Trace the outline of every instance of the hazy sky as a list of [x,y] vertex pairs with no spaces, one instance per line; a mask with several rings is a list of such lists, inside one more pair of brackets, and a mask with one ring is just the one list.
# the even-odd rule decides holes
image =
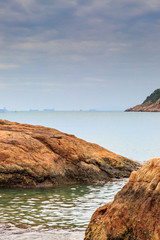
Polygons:
[[54,108],[57,110],[66,110],[93,109],[102,110],[122,110],[140,103],[154,90],[160,87],[160,0],[154,0],[41,0],[0,0],[0,98],[0,108],[5,107],[10,110],[20,110]]

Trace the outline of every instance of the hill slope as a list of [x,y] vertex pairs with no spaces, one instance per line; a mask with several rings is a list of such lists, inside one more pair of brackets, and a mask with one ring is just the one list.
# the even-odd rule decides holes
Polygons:
[[160,89],[158,89],[154,91],[151,95],[147,97],[143,103],[139,105],[136,105],[135,107],[127,109],[126,111],[144,112],[160,112]]

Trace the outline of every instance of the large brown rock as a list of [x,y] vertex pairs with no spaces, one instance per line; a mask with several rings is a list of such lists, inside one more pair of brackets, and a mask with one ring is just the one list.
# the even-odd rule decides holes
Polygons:
[[137,171],[138,172],[133,171],[129,179],[129,181],[123,188],[115,197],[114,201],[103,206],[98,209],[93,215],[90,222],[86,232],[85,240],[160,240],[160,158],[149,160],[144,166]]
[[38,126],[31,126],[33,125],[15,123],[4,120],[0,120],[0,187],[25,187],[29,186],[44,187],[54,186],[64,184],[83,183],[90,183],[98,181],[106,181],[114,178],[127,177],[131,172],[139,166],[139,164],[119,155],[117,155],[95,144],[89,143],[72,135],[66,134],[54,129]]

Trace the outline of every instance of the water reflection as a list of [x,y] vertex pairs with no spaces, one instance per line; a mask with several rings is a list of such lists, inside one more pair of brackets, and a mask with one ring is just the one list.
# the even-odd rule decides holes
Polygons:
[[19,223],[33,226],[43,229],[72,229],[80,231],[84,230],[88,224],[91,216],[96,209],[106,203],[113,200],[114,196],[123,186],[126,183],[127,179],[118,180],[101,185],[94,185],[84,186],[80,185],[63,187],[52,189],[0,189],[0,217],[2,222]]

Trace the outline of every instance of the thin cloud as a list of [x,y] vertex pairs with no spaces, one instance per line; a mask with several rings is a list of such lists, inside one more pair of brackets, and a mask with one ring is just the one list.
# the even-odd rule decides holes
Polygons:
[[[160,22],[159,18],[160,4],[159,0],[134,0],[130,1],[126,0],[90,0],[86,1],[74,0],[58,0],[52,1],[48,0],[44,1],[34,0],[7,0],[0,3],[0,28],[1,32],[0,41],[0,62],[1,78],[5,83],[0,86],[12,89],[17,85],[21,87],[22,92],[29,89],[36,91],[42,90],[66,89],[71,92],[75,90],[87,88],[97,89],[98,86],[106,90],[106,86],[110,84],[117,88],[119,79],[126,85],[126,82],[132,81],[134,74],[140,78],[147,72],[155,74],[155,79],[159,77],[160,47],[160,33],[159,28]],[[147,73],[143,78],[150,77]],[[117,79],[113,84],[112,79]]]
[[105,79],[92,77],[86,77],[85,79],[84,77],[84,82],[87,82],[92,83],[90,82],[95,83],[101,83],[105,82]]
[[1,64],[0,62],[0,69],[4,70],[3,69],[5,70],[10,69],[18,68],[20,66],[13,64]]

